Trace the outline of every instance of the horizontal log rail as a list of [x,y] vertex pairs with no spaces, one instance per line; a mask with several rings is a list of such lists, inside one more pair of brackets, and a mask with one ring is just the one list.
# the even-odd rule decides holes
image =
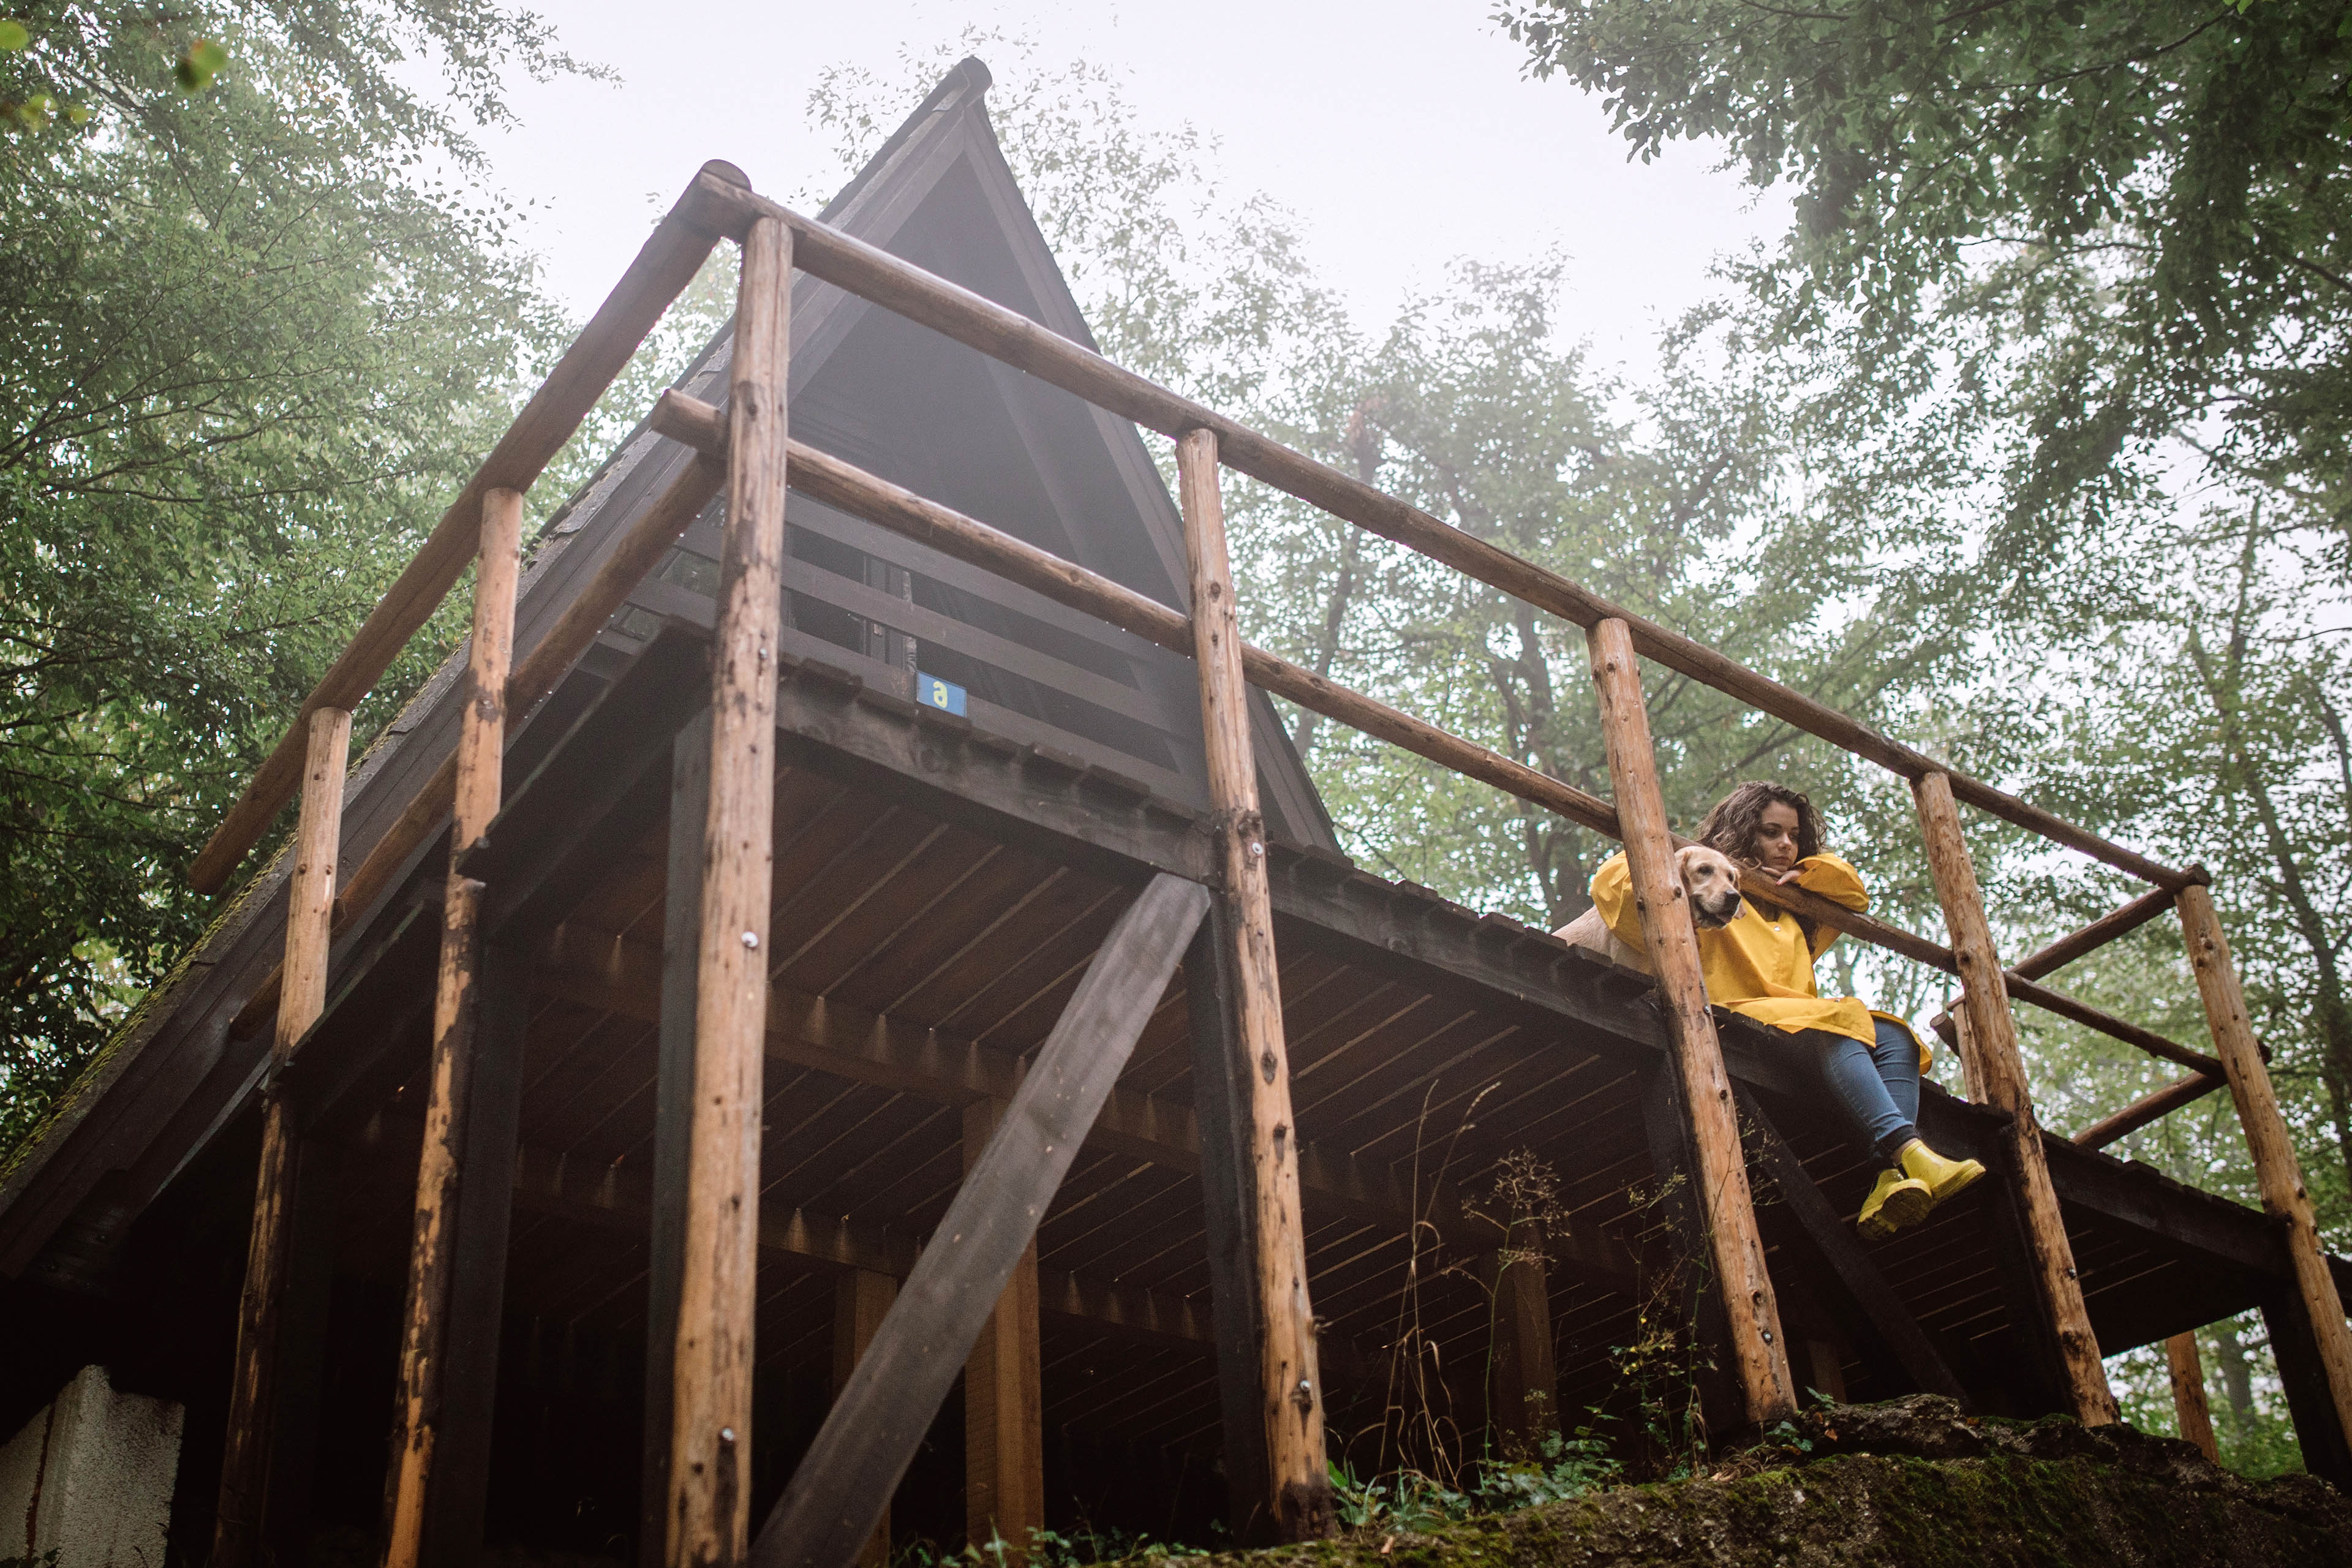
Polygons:
[[2197,879],[1965,774],[1688,637],[1624,610],[1578,584],[1512,554],[1192,402],[989,300],[721,178],[705,175],[696,184],[709,210],[728,212],[727,232],[740,237],[755,218],[780,218],[793,234],[795,266],[810,275],[928,327],[1129,420],[1174,438],[1194,428],[1214,431],[1223,464],[1588,629],[1609,618],[1627,623],[1638,653],[1913,781],[1932,773],[1949,775],[1957,798],[2163,888],[2177,889]]
[[2070,1141],[2079,1146],[2094,1150],[2102,1149],[2227,1085],[2223,1076],[2197,1074],[2155,1090],[2073,1136]]
[[495,489],[526,491],[566,443],[666,310],[689,283],[732,218],[733,204],[712,205],[708,194],[742,177],[727,164],[708,164],[665,216],[607,298],[301,706],[288,731],[189,868],[190,883],[201,893],[218,892],[292,796],[300,778],[305,727],[318,707],[356,708],[441,604],[474,558],[484,495]]
[[[794,439],[787,447],[791,487],[809,497],[1004,578],[1180,654],[1191,655],[1193,637],[1186,616],[1151,598]],[[1243,667],[1251,684],[1614,838],[1622,838],[1615,807],[1605,800],[1389,706],[1247,643],[1243,646]],[[1741,878],[1743,893],[1950,973],[1958,971],[1949,949],[1750,871]],[[2200,1072],[2220,1072],[2221,1062],[2040,984],[2014,969],[2004,975],[2010,994]],[[673,389],[660,395],[648,426],[714,460],[727,448],[726,422],[719,408]]]

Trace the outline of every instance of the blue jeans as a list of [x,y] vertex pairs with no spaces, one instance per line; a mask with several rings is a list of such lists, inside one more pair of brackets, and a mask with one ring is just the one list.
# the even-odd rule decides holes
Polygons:
[[1906,1027],[1874,1017],[1876,1039],[1871,1044],[1824,1030],[1805,1030],[1794,1037],[1811,1047],[1824,1084],[1853,1129],[1890,1166],[1900,1149],[1916,1135],[1916,1124],[1921,1093],[1917,1044]]

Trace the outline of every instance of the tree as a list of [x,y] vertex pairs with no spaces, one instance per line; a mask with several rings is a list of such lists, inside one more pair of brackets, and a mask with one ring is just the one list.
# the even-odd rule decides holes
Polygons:
[[[566,69],[533,17],[437,0],[299,5],[289,3],[181,7],[166,22],[128,8],[64,4],[32,17],[30,48],[0,58],[11,95],[37,80],[99,110],[84,127],[16,132],[0,159],[0,1144],[10,1147],[134,998],[199,932],[211,910],[187,890],[183,868],[310,687],[498,432],[525,368],[551,346],[561,326],[503,235],[507,208],[461,196],[427,171],[479,169],[459,122],[502,117],[501,68]],[[171,63],[196,37],[224,39],[235,61],[201,97],[169,90]],[[372,700],[362,732],[412,687],[436,651],[426,637]],[[446,100],[406,86],[394,64],[420,53],[441,63]]]

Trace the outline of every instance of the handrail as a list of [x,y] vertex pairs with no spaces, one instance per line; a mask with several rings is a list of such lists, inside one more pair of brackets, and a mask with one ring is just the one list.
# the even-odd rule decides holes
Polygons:
[[[795,439],[787,444],[789,484],[797,491],[1020,584],[1180,654],[1192,651],[1191,622],[1180,611]],[[1246,643],[1242,666],[1250,683],[1614,838],[1622,838],[1614,805]],[[1742,874],[1742,893],[1952,973],[1958,968],[1949,949],[1751,871]],[[2218,1075],[2221,1062],[2050,989],[2015,969],[2003,973],[2008,993],[2159,1057]],[[712,405],[674,389],[663,393],[648,418],[648,427],[713,459],[724,455],[728,442],[725,416]]]
[[302,704],[278,744],[190,866],[189,880],[199,893],[217,892],[298,790],[308,716],[319,707],[357,708],[475,559],[483,496],[496,488],[525,492],[571,437],[664,312],[691,280],[720,237],[719,216],[730,209],[711,205],[708,194],[743,178],[730,164],[707,163],[655,229],[613,290],[453,502],[425,542]]
[[1948,766],[1816,700],[1606,600],[1576,583],[1492,545],[1151,382],[1003,306],[738,185],[701,178],[697,184],[713,210],[729,212],[729,234],[739,234],[756,216],[780,219],[793,231],[798,268],[1171,438],[1197,427],[1215,432],[1223,463],[1587,629],[1606,618],[1626,621],[1639,653],[1911,780],[1944,773],[1958,798],[2155,884],[2176,889],[2199,880],[2195,874],[2163,865]]

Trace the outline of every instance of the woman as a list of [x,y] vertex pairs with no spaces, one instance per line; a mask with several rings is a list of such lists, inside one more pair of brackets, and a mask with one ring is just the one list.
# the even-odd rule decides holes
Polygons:
[[[1924,1144],[1915,1125],[1927,1050],[1901,1019],[1871,1010],[1856,998],[1821,998],[1816,988],[1812,963],[1837,940],[1837,931],[1750,899],[1740,914],[1721,928],[1697,931],[1708,999],[1788,1034],[1862,1137],[1886,1164],[1858,1217],[1861,1234],[1877,1240],[1916,1222],[1985,1174],[1978,1161],[1948,1161]],[[1807,795],[1775,783],[1743,782],[1708,813],[1697,839],[1774,879],[1860,912],[1868,907],[1868,895],[1852,865],[1822,850],[1820,818]],[[1623,854],[1604,862],[1591,883],[1593,901],[1612,934],[1645,952]]]

